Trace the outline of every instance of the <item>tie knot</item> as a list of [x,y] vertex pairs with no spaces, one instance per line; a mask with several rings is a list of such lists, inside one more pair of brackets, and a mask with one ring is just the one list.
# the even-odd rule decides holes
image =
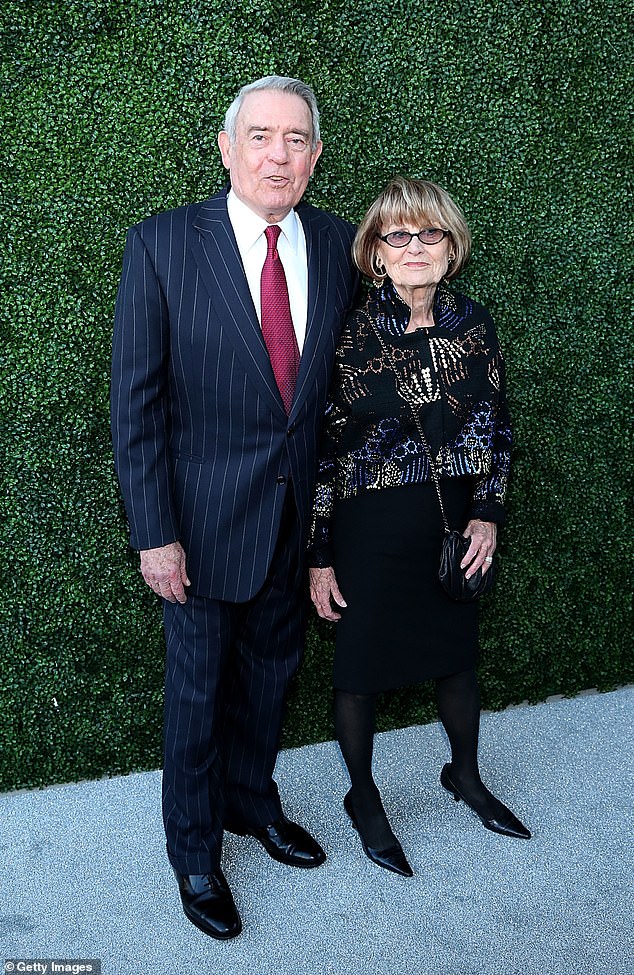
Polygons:
[[282,229],[277,225],[270,225],[265,229],[265,233],[267,241],[268,254],[274,254],[279,237]]

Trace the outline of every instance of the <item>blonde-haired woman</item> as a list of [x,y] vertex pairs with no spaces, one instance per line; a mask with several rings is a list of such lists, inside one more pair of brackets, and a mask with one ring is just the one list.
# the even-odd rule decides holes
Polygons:
[[433,182],[397,177],[383,190],[360,224],[353,247],[354,260],[365,275],[375,280],[365,304],[349,317],[341,338],[328,408],[314,509],[310,552],[311,596],[320,616],[338,623],[334,670],[336,733],[352,783],[343,805],[359,833],[366,855],[378,865],[408,877],[413,872],[390,825],[371,771],[376,699],[378,693],[432,679],[436,682],[439,715],[450,741],[451,761],[441,771],[441,785],[473,809],[488,829],[513,837],[530,839],[529,830],[481,782],[477,758],[480,706],[476,669],[478,654],[478,604],[453,602],[440,585],[438,571],[443,523],[428,456],[433,458],[449,523],[471,540],[463,565],[467,575],[489,571],[496,547],[497,526],[502,523],[510,460],[511,433],[506,403],[503,361],[491,316],[482,306],[447,286],[470,259],[471,236],[464,215],[445,190]]

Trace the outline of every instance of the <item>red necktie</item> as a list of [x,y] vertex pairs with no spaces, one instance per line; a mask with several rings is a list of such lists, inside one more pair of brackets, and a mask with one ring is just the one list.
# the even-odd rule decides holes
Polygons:
[[261,276],[261,324],[264,340],[268,350],[274,374],[287,413],[289,415],[294,394],[299,366],[300,355],[291,315],[287,284],[284,269],[277,251],[277,243],[281,230],[278,225],[270,225],[265,231],[267,242],[267,253]]

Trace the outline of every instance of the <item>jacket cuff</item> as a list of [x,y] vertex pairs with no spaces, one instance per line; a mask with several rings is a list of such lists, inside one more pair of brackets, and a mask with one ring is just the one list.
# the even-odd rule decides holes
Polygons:
[[506,520],[506,514],[504,505],[499,502],[478,502],[473,505],[470,512],[470,519],[476,519],[497,524],[501,526],[505,524]]
[[307,555],[307,560],[309,568],[327,568],[332,567],[333,562],[331,546],[328,544],[323,544],[309,548]]

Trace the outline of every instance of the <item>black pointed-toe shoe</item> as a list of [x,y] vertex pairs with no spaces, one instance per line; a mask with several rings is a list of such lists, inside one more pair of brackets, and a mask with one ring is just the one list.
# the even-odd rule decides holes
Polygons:
[[264,826],[254,827],[244,826],[240,827],[226,826],[230,831],[235,832],[239,835],[250,835],[257,839],[272,858],[286,865],[305,868],[312,868],[320,866],[326,860],[326,854],[317,842],[303,827],[289,820],[283,815],[274,822]]
[[185,915],[198,928],[206,934],[217,939],[226,940],[239,935],[242,929],[242,924],[229,887],[222,872],[219,868],[210,873],[199,875],[183,875],[174,871],[178,883],[180,895]]
[[347,793],[343,801],[344,808],[359,836],[366,856],[373,862],[383,868],[405,877],[413,877],[413,871],[405,856],[402,847],[398,841],[386,849],[378,850],[367,845],[359,828],[352,805],[350,793]]
[[516,838],[531,839],[531,833],[514,814],[511,810],[500,802],[501,812],[499,817],[488,818],[480,814],[466,796],[461,793],[450,777],[450,764],[445,764],[441,771],[440,780],[442,786],[451,793],[456,801],[463,800],[479,817],[486,828],[496,833]]

